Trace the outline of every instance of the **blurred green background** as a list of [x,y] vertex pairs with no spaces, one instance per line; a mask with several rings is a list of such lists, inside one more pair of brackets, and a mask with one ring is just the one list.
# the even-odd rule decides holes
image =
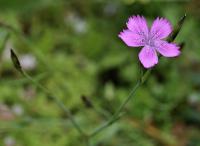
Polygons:
[[[161,58],[159,63],[154,69],[148,81],[139,89],[134,97],[125,108],[126,114],[121,120],[93,138],[92,142],[93,146],[200,146],[200,49],[199,45],[200,39],[200,0],[194,0],[80,0],[0,0],[0,146],[84,146],[83,140],[74,128],[62,110],[44,93],[14,69],[10,57],[10,47],[16,51],[23,67],[31,76],[59,98],[72,112],[76,120],[86,132],[90,132],[105,120],[105,115],[109,117],[117,108],[127,96],[140,74],[140,69],[137,56],[139,49],[127,47],[118,37],[118,33],[124,28],[127,20],[131,15],[138,14],[145,16],[150,24],[158,16],[168,18],[174,26],[182,16],[187,12],[187,18],[181,31],[176,40],[177,43],[185,42],[185,46],[180,57],[173,59]],[[85,95],[93,104],[95,108],[86,107],[80,98]]]

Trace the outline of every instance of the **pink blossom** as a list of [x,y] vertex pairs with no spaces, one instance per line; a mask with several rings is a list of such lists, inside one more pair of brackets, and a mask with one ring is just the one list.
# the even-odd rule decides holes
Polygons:
[[170,43],[164,40],[172,31],[172,27],[170,23],[167,19],[163,18],[157,18],[153,23],[150,29],[149,29],[145,18],[142,16],[136,15],[138,16],[133,16],[128,19],[127,25],[128,29],[122,31],[119,35],[119,36],[125,43],[127,45],[130,47],[139,47],[143,46],[143,47],[138,56],[140,61],[143,65],[146,68],[150,68],[154,66],[158,63],[158,58],[157,53],[159,53],[163,56],[168,57],[175,57],[179,55],[180,53],[179,46],[178,46],[174,43]]

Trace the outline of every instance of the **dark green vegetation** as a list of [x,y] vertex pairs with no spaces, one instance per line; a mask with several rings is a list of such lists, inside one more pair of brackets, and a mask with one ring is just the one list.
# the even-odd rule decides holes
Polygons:
[[14,0],[10,1],[0,0],[0,7],[0,120],[0,146],[85,146],[84,140],[69,121],[69,117],[59,108],[51,97],[20,74],[13,66],[10,57],[10,47],[15,50],[25,71],[29,73],[33,78],[44,86],[64,104],[69,108],[82,129],[88,133],[92,131],[113,114],[128,94],[140,76],[140,69],[137,55],[139,50],[135,48],[129,48],[116,36],[124,27],[128,17],[134,14],[142,14],[148,19],[149,25],[158,16],[168,18],[174,26],[179,19],[187,12],[187,18],[181,31],[175,41],[179,43],[184,42],[185,46],[180,57],[171,59],[161,58],[159,63],[153,70],[147,82],[138,90],[136,94],[126,107],[126,114],[115,124],[93,137],[92,142],[93,146],[200,146],[200,49],[199,45],[200,39],[200,11],[198,7],[200,3],[198,0],[194,1],[184,0],[165,2],[146,0],[137,1],[133,0],[68,0],[64,1],[42,0]]

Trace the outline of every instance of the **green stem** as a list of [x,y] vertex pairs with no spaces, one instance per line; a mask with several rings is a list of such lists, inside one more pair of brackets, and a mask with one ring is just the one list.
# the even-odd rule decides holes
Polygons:
[[122,116],[120,115],[123,110],[132,97],[134,96],[137,90],[146,80],[151,72],[151,69],[150,69],[148,70],[147,70],[141,78],[142,79],[138,80],[136,84],[131,91],[128,96],[119,107],[117,110],[110,119],[99,127],[94,130],[90,135],[90,137],[92,137],[96,135],[102,131],[106,128],[110,126]]
[[138,88],[141,84],[141,81],[138,81],[131,91],[129,95],[128,96],[120,106],[114,114],[112,118],[112,119],[116,119],[117,116],[118,118],[118,116],[124,108],[126,105],[130,100],[133,96]]
[[25,77],[29,80],[39,88],[45,93],[51,97],[55,102],[66,114],[69,118],[69,119],[76,129],[81,135],[86,136],[85,132],[83,131],[79,125],[75,120],[73,117],[73,115],[72,115],[70,110],[67,108],[65,106],[57,97],[52,95],[47,89],[35,80],[25,72],[23,71],[22,73],[24,76]]
[[121,114],[115,117],[113,115],[112,118],[103,124],[99,127],[94,130],[94,131],[88,136],[93,137],[105,129],[110,126],[121,118],[123,114]]

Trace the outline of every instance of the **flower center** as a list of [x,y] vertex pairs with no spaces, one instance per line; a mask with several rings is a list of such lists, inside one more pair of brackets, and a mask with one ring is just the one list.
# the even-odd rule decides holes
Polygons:
[[154,40],[152,40],[152,39],[148,37],[148,39],[147,37],[145,41],[146,45],[147,45],[151,47],[154,47],[155,43],[154,45]]

